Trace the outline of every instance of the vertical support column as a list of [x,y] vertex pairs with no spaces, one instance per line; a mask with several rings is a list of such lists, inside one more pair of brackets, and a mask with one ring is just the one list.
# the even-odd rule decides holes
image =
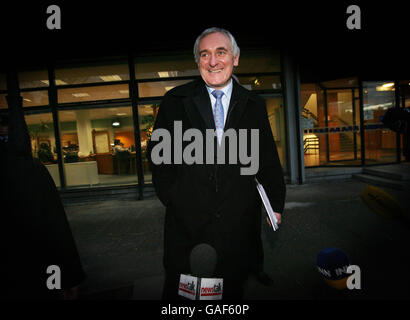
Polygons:
[[138,180],[138,196],[137,200],[143,200],[144,177],[143,170],[142,161],[142,157],[141,142],[139,121],[138,108],[138,92],[137,85],[135,79],[135,70],[133,53],[131,51],[128,57],[129,73],[130,71],[129,78],[130,76],[129,90],[132,104],[132,108],[134,127],[134,135],[136,150],[136,160]]
[[351,89],[352,99],[352,116],[353,134],[354,153],[354,160],[357,160],[357,139],[356,132],[354,128],[356,127],[356,104],[355,93],[355,89],[353,88]]
[[[398,163],[401,162],[401,139],[401,134],[397,132],[396,133],[396,160]],[[395,108],[400,108],[400,92],[401,90],[399,80],[395,80]]]
[[361,150],[361,164],[364,168],[365,164],[365,142],[364,121],[364,111],[363,107],[364,103],[363,92],[363,83],[361,78],[358,79],[359,87],[359,105],[360,119],[360,130]]
[[88,156],[93,149],[93,145],[91,132],[92,132],[90,117],[90,113],[89,110],[77,110],[76,113],[77,133],[79,145],[79,154],[83,157]]
[[297,64],[290,52],[286,51],[281,51],[281,57],[282,75],[283,93],[285,108],[285,114],[287,141],[287,160],[290,182],[294,184],[303,184],[305,181],[304,154],[303,147],[303,138],[302,129],[300,124],[301,112],[300,84],[299,69]]
[[59,173],[61,186],[62,190],[66,188],[66,182],[64,172],[64,164],[61,145],[60,132],[60,127],[57,108],[57,91],[55,82],[54,67],[52,66],[48,66],[49,88],[48,95],[49,93],[49,103],[51,108],[53,119],[53,125],[54,129],[55,141],[56,148]]

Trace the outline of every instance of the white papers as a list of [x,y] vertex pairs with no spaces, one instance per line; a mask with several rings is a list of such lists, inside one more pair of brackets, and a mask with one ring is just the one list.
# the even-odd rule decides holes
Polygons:
[[275,214],[272,208],[268,197],[263,186],[259,183],[257,179],[255,177],[255,180],[257,184],[257,188],[261,198],[263,204],[267,213],[273,229],[275,232],[278,228],[277,219]]

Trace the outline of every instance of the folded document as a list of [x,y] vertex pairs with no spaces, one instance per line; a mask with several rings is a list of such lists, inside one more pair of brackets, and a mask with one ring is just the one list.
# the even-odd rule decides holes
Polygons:
[[275,232],[278,228],[278,222],[275,214],[272,208],[268,197],[263,186],[259,183],[257,179],[255,177],[256,185],[257,183],[257,188],[261,198],[262,202],[267,213],[273,229]]

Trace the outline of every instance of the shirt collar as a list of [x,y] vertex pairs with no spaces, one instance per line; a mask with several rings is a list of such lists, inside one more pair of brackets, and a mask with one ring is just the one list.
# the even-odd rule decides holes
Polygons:
[[[233,84],[232,78],[231,77],[229,84],[224,87],[220,89],[217,89],[223,91],[226,97],[230,98],[232,92]],[[211,94],[215,89],[210,87],[206,85],[206,87],[208,91],[209,94],[211,95]]]

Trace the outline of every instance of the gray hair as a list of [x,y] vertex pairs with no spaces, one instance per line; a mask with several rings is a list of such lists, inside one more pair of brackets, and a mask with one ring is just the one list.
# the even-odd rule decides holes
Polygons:
[[237,44],[235,39],[230,32],[222,28],[214,27],[205,30],[198,36],[195,42],[193,53],[194,51],[195,62],[198,63],[199,61],[199,44],[202,39],[206,36],[213,33],[221,33],[225,35],[229,38],[231,47],[233,54],[234,57],[239,56],[240,52],[240,49]]

